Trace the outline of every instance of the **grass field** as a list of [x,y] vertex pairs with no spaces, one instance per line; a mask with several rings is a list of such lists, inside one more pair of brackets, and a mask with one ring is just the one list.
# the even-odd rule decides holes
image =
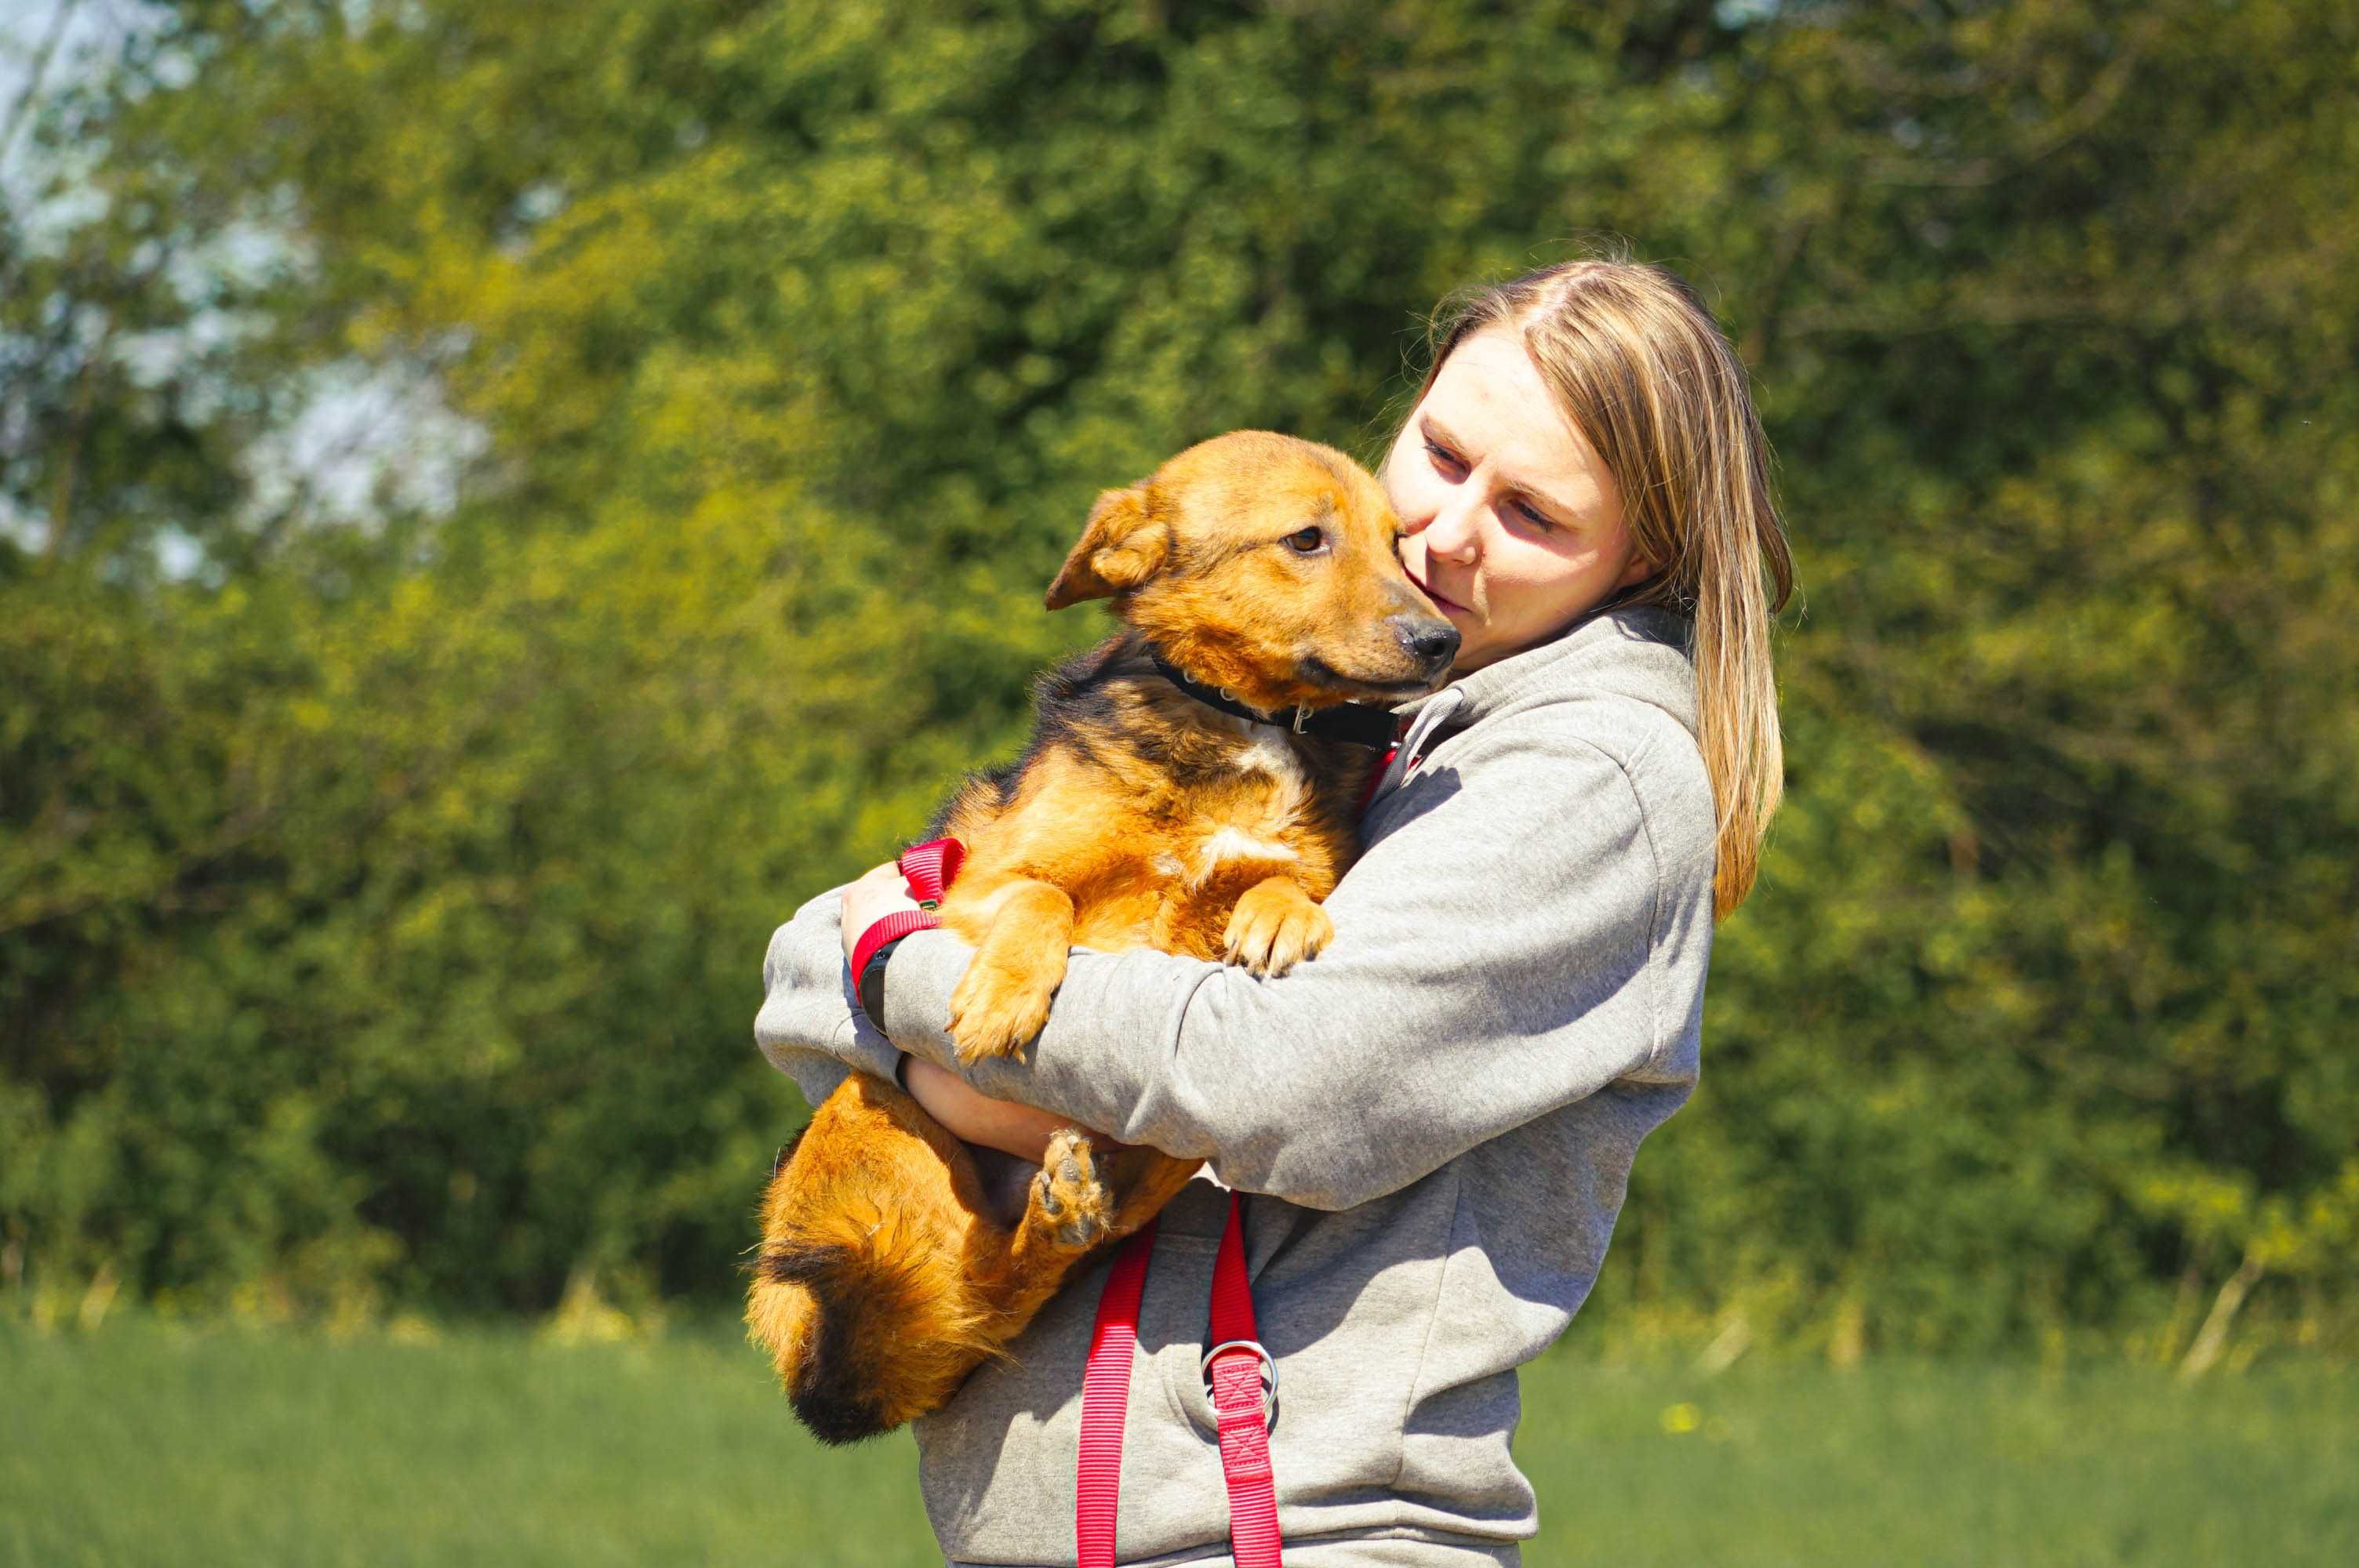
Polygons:
[[[799,1435],[754,1356],[720,1329],[642,1343],[561,1346],[493,1329],[445,1332],[426,1344],[227,1329],[195,1332],[133,1318],[85,1338],[0,1326],[0,1564],[764,1563],[802,1568],[939,1564],[915,1498],[913,1450],[903,1438],[847,1454],[821,1452]],[[1759,1358],[1710,1379],[1680,1366],[1605,1366],[1565,1352],[1528,1374],[1519,1457],[1540,1488],[1545,1530],[1527,1563],[1642,1564],[2359,1563],[2359,1369],[2316,1363],[2269,1364],[2183,1388],[2163,1374],[2112,1365],[2057,1374],[2017,1366],[1871,1360],[1852,1371]]]

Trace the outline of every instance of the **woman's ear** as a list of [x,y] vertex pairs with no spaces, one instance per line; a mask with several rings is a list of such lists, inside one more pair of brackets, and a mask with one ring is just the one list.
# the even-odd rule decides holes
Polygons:
[[1138,587],[1164,564],[1167,552],[1167,531],[1150,522],[1145,481],[1129,487],[1103,492],[1093,504],[1082,536],[1047,591],[1044,603],[1050,611],[1090,599],[1111,597]]
[[1630,587],[1656,575],[1659,568],[1643,556],[1634,553],[1627,566],[1610,592]]

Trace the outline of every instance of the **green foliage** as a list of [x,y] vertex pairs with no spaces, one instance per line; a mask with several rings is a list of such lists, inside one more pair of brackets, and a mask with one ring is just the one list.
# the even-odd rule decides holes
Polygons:
[[[2078,1329],[2180,1351],[2224,1281],[2255,1279],[2271,1322],[2347,1330],[2359,1213],[2358,951],[2359,620],[2359,140],[2347,7],[2038,0],[1940,10],[1613,4],[1565,17],[1451,0],[1298,6],[840,5],[429,2],[404,7],[186,5],[45,130],[103,150],[85,178],[108,201],[48,240],[12,219],[0,336],[15,365],[0,500],[23,543],[0,548],[0,1285],[304,1311],[385,1302],[538,1310],[586,1269],[628,1291],[725,1297],[766,1156],[797,1112],[746,1043],[763,937],[800,900],[889,853],[957,774],[1014,744],[1031,670],[1098,628],[1038,602],[1093,493],[1220,429],[1259,424],[1371,450],[1420,316],[1447,290],[1615,231],[1701,284],[1756,370],[1808,596],[1781,651],[1791,787],[1756,896],[1719,934],[1702,1093],[1644,1158],[1601,1301],[1897,1346],[1980,1346]],[[392,499],[364,526],[265,483],[255,457],[314,377],[353,369],[428,375],[487,438],[449,515]],[[142,332],[204,348],[144,381],[121,344]]]

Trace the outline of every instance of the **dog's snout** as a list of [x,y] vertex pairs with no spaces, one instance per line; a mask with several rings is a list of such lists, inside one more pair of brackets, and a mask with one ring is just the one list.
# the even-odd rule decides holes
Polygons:
[[1426,669],[1436,671],[1446,668],[1453,661],[1461,643],[1460,633],[1447,622],[1404,616],[1394,618],[1394,630],[1404,646]]

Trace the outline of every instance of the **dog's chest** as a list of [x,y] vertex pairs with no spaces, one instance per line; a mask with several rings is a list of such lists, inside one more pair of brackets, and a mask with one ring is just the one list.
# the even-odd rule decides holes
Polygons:
[[1280,731],[1256,725],[1210,781],[1191,792],[1178,827],[1154,858],[1155,870],[1171,894],[1194,903],[1198,894],[1218,901],[1223,912],[1245,888],[1273,873],[1295,876],[1317,898],[1332,883],[1335,856],[1321,831],[1315,782],[1306,760]]

